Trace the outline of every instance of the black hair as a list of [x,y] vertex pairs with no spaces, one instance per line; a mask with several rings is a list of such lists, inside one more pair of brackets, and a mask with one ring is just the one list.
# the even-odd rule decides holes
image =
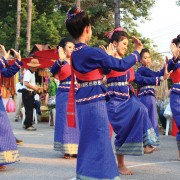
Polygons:
[[150,53],[149,49],[145,48],[141,50],[140,55],[140,57],[141,59],[144,54],[145,53],[149,53],[150,55]]
[[58,49],[60,47],[65,48],[66,44],[69,42],[75,43],[74,42],[71,38],[65,37],[64,39],[63,37],[59,43],[56,48]]
[[176,47],[180,42],[180,33],[177,37],[172,40],[173,41],[171,42],[176,44]]
[[114,31],[111,38],[110,37],[110,42],[113,43],[113,41],[117,42],[121,41],[126,38],[129,39],[129,38],[128,34],[124,31]]
[[71,35],[72,37],[76,39],[80,37],[81,36],[83,32],[85,27],[90,25],[90,19],[87,13],[86,12],[81,10],[75,6],[75,7],[72,8],[68,11],[66,23],[66,27],[68,31]]

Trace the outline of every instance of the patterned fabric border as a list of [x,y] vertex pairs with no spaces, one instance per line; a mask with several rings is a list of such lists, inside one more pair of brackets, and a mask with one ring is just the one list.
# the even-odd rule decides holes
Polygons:
[[151,129],[148,129],[146,133],[144,133],[143,138],[143,145],[145,146],[149,145],[153,145],[157,143],[157,137],[153,128],[149,128]]
[[138,96],[145,94],[148,94],[150,91],[155,97],[155,93],[151,90],[145,90],[141,93],[138,93]]
[[8,151],[0,152],[0,164],[6,164],[15,162],[19,161],[19,157],[18,150],[10,150],[12,151]]
[[77,154],[78,148],[78,144],[63,144],[59,142],[54,142],[54,150],[59,151],[63,152],[61,153],[70,154]]
[[144,149],[142,141],[140,144],[140,142],[138,143],[124,143],[121,147],[115,146],[116,155],[117,154],[128,155],[132,155],[136,156],[143,155],[144,153]]
[[114,91],[109,91],[109,95],[113,95],[113,94],[121,96],[125,96],[129,97],[129,93],[122,93]]
[[115,177],[112,179],[103,179],[105,178],[102,179],[89,177],[77,174],[76,179],[77,180],[121,180],[120,176]]
[[180,149],[180,141],[177,141],[177,145],[179,151]]
[[106,93],[95,95],[87,98],[77,99],[76,102],[77,102],[80,103],[78,102],[90,101],[90,100],[102,97],[104,97],[110,94],[107,92]]

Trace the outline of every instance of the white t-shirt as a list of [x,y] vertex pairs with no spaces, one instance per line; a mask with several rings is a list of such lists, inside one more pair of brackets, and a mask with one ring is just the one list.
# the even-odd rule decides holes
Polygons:
[[29,88],[25,86],[25,82],[29,82],[31,85],[36,86],[35,79],[35,72],[33,73],[28,69],[27,69],[24,75],[23,82],[23,88],[24,88],[30,91],[34,91],[34,90]]
[[23,85],[19,82],[16,84],[16,94],[21,93],[19,92],[17,91],[23,89]]
[[34,97],[35,100],[40,101],[40,97],[39,94],[36,94]]

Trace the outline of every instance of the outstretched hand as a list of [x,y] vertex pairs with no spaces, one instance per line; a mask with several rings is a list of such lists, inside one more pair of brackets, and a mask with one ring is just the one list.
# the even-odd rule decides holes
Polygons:
[[9,50],[8,52],[4,49],[6,48],[2,45],[0,45],[0,49],[3,57],[7,60],[9,56],[10,52]]
[[135,48],[139,53],[140,53],[143,48],[143,44],[141,42],[137,37],[133,36],[132,37],[134,42]]
[[11,47],[11,51],[13,51],[16,58],[20,61],[21,61],[21,57],[20,50],[18,52],[12,48]]
[[168,79],[172,72],[173,72],[172,69],[169,73],[168,70],[168,58],[166,56],[166,62],[164,68],[164,74],[163,78],[164,80]]
[[66,59],[66,55],[62,47],[59,47],[58,50],[59,59],[60,61],[64,61]]
[[116,50],[113,44],[111,42],[107,47],[107,48],[103,47],[105,46],[100,46],[101,49],[101,47],[104,49],[102,50],[106,50],[105,51],[108,55],[115,56],[116,56]]
[[104,45],[100,45],[99,48],[105,51],[106,53],[107,51],[107,50],[105,46]]

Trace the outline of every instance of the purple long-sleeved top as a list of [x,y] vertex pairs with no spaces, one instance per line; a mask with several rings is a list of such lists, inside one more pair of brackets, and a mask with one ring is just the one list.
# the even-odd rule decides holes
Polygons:
[[6,69],[7,64],[6,60],[3,58],[1,59],[0,60],[0,67],[1,75],[5,77],[9,77],[9,78],[16,74],[19,70],[23,64],[21,61],[17,60],[15,61],[13,65],[7,68]]
[[[128,56],[124,58],[120,61],[120,60],[109,55],[105,52],[99,48],[94,47],[90,47],[82,43],[80,43],[75,45],[75,50],[72,54],[72,64],[74,69],[79,72],[83,74],[84,74],[96,69],[112,69],[118,71],[125,71],[135,65],[137,61],[140,61],[140,56],[138,52],[139,51],[135,51]],[[76,102],[81,103],[88,103],[93,101],[97,101],[105,99],[108,97],[108,92],[106,87],[102,84],[101,85],[91,86],[80,88],[76,94]],[[82,83],[86,81],[79,80],[78,78],[77,78],[78,83]]]

